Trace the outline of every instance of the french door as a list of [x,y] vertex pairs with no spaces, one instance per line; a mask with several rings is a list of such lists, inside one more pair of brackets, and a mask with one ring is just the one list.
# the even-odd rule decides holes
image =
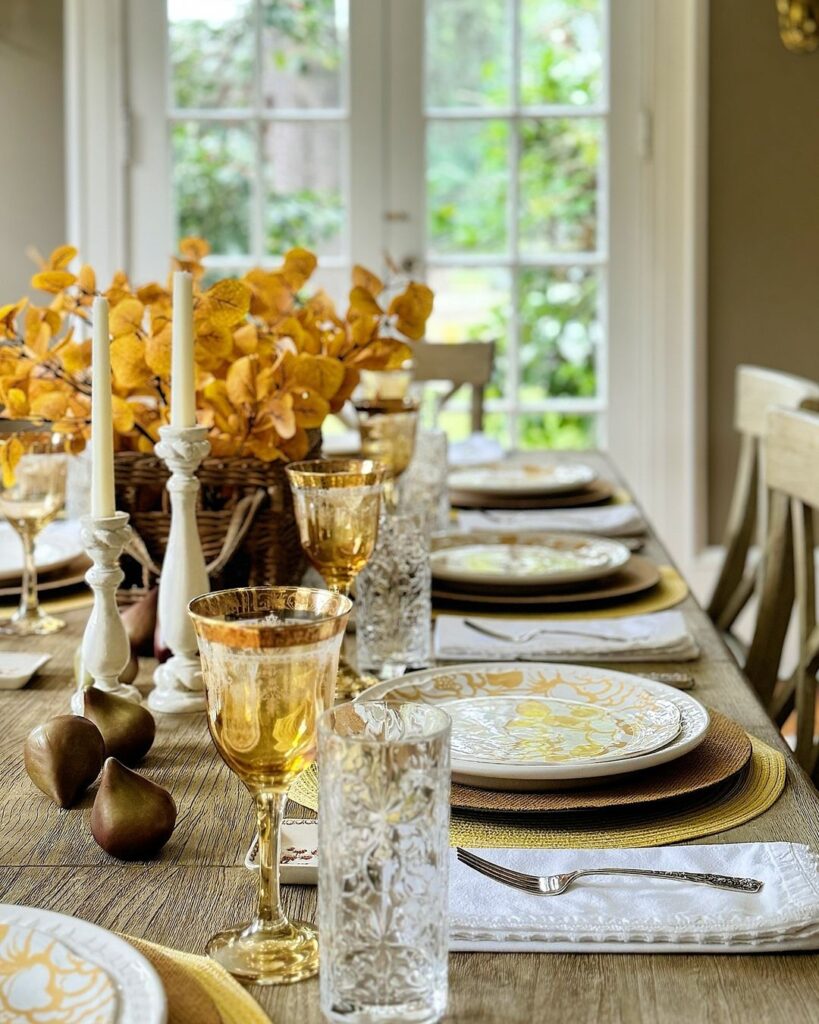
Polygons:
[[[129,55],[126,103],[137,140],[129,167],[130,265],[137,277],[156,276],[179,237],[197,233],[210,241],[212,274],[240,273],[251,264],[272,264],[292,244],[311,246],[320,256],[319,282],[343,303],[352,262],[362,262],[382,272],[388,259],[399,272],[426,278],[437,294],[429,340],[494,339],[498,357],[488,400],[487,430],[508,444],[581,446],[605,442],[607,405],[610,32],[607,0],[225,0],[124,0]],[[454,437],[468,432],[467,410],[453,409],[444,423]]]

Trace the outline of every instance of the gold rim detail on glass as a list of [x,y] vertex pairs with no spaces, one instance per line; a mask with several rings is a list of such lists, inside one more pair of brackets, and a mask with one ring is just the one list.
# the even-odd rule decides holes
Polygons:
[[291,463],[285,468],[292,485],[299,488],[317,488],[374,486],[382,483],[387,469],[382,463],[369,459],[351,459],[320,459]]
[[[277,648],[317,643],[343,632],[353,603],[345,595],[323,590],[295,586],[246,588],[218,591],[195,598],[189,603],[188,610],[198,635],[212,642],[253,649]],[[268,625],[257,621],[264,616],[284,612],[295,613],[292,618]],[[298,621],[298,612],[311,617]],[[255,620],[253,624],[245,624],[250,619]]]

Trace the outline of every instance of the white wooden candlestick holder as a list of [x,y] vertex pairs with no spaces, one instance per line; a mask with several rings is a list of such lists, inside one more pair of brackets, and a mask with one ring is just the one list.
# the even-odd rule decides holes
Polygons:
[[[82,518],[80,535],[83,546],[93,562],[85,577],[94,594],[94,605],[84,633],[81,650],[83,671],[92,677],[92,686],[109,693],[139,702],[142,698],[136,687],[119,682],[119,676],[128,664],[130,657],[130,643],[117,606],[116,592],[124,576],[119,564],[120,555],[131,535],[128,513],[116,512],[110,517],[87,516]],[[84,688],[82,682],[71,703],[73,712],[82,714],[82,692]]]
[[160,441],[155,447],[156,454],[163,459],[172,473],[167,485],[171,503],[171,526],[159,583],[158,619],[161,641],[172,651],[172,657],[154,672],[154,687],[146,702],[152,710],[170,713],[203,711],[205,707],[202,676],[195,633],[187,609],[190,599],[209,591],[209,583],[196,520],[197,495],[200,487],[195,472],[210,450],[206,428],[197,426],[181,428],[167,426],[160,428]]

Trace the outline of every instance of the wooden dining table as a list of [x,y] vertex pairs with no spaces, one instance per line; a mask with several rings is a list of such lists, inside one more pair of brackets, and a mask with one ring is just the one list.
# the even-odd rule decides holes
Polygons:
[[[68,628],[51,637],[23,642],[0,638],[0,648],[48,652],[52,658],[24,690],[0,692],[0,900],[77,915],[108,929],[200,954],[210,934],[250,917],[257,880],[242,864],[255,827],[251,800],[241,784],[219,758],[209,738],[203,714],[158,715],[157,741],[142,765],[146,775],[171,791],[179,809],[175,835],[155,861],[123,864],[104,853],[89,834],[92,790],[74,810],[59,810],[27,779],[21,751],[26,733],[52,715],[68,713],[73,683],[73,657],[88,615],[87,607],[65,613]],[[737,1024],[814,1024],[819,1018],[819,954],[748,955],[514,954],[455,953],[450,956],[448,1021],[463,1024],[528,1024],[538,1022]],[[746,730],[787,754],[787,782],[784,793],[768,811],[746,824],[701,841],[712,843],[792,841],[819,849],[819,795],[790,754],[704,612],[690,595],[680,607],[703,652],[697,662],[617,664],[624,671],[683,671],[695,677],[694,696],[739,721]],[[317,979],[290,986],[250,989],[276,1024],[318,1024],[321,1020]],[[316,918],[316,888],[309,886],[284,886],[285,907],[294,917]],[[662,564],[670,557],[651,530],[643,553]],[[617,479],[616,469],[605,456],[582,454],[606,476]],[[139,682],[149,683],[154,664],[146,658],[141,665]]]

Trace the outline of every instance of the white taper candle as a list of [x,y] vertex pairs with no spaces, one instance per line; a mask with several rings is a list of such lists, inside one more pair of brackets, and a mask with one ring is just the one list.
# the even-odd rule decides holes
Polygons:
[[91,514],[95,517],[111,517],[115,511],[113,445],[112,396],[109,327],[109,308],[107,298],[96,297],[93,304],[92,381],[91,435],[92,465]]
[[174,273],[173,286],[172,374],[171,379],[171,426],[178,428],[196,426],[193,326],[193,301],[192,278],[188,272],[178,270]]

